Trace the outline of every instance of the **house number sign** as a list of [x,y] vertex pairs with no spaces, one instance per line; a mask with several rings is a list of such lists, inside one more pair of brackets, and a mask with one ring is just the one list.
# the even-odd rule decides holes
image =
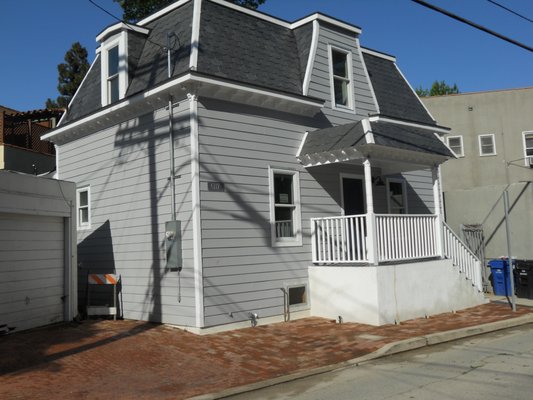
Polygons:
[[209,182],[207,183],[208,187],[208,191],[215,192],[224,192],[225,190],[224,183],[220,182]]

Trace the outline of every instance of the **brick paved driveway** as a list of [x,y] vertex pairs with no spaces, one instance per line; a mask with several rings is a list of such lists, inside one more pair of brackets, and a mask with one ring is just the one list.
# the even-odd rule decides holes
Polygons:
[[203,336],[199,336],[168,326],[132,321],[86,321],[80,324],[61,325],[0,337],[0,399],[33,399],[38,398],[73,399],[180,399],[344,361],[372,352],[388,343],[416,336],[505,319],[532,312],[530,308],[520,307],[517,314],[510,313],[509,306],[491,303],[453,314],[444,314],[431,318],[408,321],[397,326],[374,327],[358,324],[340,324],[320,318],[312,318]]

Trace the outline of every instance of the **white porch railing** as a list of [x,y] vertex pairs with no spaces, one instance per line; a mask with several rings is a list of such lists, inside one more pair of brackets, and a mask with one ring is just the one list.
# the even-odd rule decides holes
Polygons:
[[292,220],[282,220],[280,221],[275,221],[276,238],[291,237],[295,236],[293,235]]
[[464,273],[466,278],[471,280],[473,285],[480,291],[482,291],[482,280],[481,265],[480,261],[470,249],[463,243],[446,223],[443,223],[444,229],[443,241],[444,241],[444,256],[451,259],[453,264],[458,267],[460,272]]
[[319,218],[311,218],[312,240],[313,262],[318,263],[332,264],[345,263],[368,262],[366,243],[366,215],[355,215],[351,216],[346,216]]
[[[363,263],[371,262],[373,258],[369,252],[376,247],[377,262],[406,260],[439,257],[436,239],[436,231],[437,215],[395,215],[383,214],[371,216],[366,215],[360,215],[318,218],[311,218],[312,236],[313,262],[326,264]],[[369,244],[368,218],[375,218],[376,242],[374,247]]]
[[376,233],[378,260],[383,262],[390,261],[430,258],[441,256],[439,255],[436,237],[437,216],[428,214],[420,215],[381,214],[376,216]]

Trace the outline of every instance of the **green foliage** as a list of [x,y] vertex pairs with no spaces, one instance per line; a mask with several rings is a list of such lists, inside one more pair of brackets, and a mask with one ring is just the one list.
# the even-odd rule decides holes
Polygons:
[[[174,2],[176,0],[113,0],[121,6],[123,10],[123,18],[126,22],[134,23],[155,12]],[[225,0],[252,9],[256,9],[267,0]]]
[[74,42],[72,46],[66,53],[64,58],[65,62],[58,65],[58,84],[57,89],[60,94],[55,101],[49,98],[46,102],[46,108],[66,108],[81,83],[89,68],[89,64],[87,58],[88,54],[86,49],[78,42]]
[[455,82],[452,87],[446,84],[444,80],[440,81],[435,80],[430,89],[425,89],[420,86],[414,90],[419,97],[438,96],[452,94],[456,94],[460,93],[458,88]]

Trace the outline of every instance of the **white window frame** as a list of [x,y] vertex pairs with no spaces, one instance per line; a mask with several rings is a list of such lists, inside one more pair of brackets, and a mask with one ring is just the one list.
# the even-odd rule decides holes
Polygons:
[[[270,217],[271,233],[271,237],[272,247],[278,247],[301,246],[302,242],[301,210],[299,176],[299,172],[294,170],[290,170],[274,168],[268,166],[269,192]],[[276,174],[291,175],[293,178],[293,202],[294,206],[293,217],[293,228],[296,233],[294,237],[286,238],[276,238],[275,214],[275,210],[274,175]]]
[[[459,157],[464,157],[464,146],[463,139],[462,135],[456,135],[454,136],[449,136],[446,138],[446,142],[448,146],[456,156],[456,157],[461,158]],[[459,139],[460,141],[460,146],[461,150],[460,153],[455,152],[452,148],[450,144],[450,139]]]
[[392,209],[391,200],[390,202],[391,196],[390,183],[400,183],[402,186],[402,194],[404,206],[404,212],[402,215],[408,214],[407,190],[406,182],[404,179],[396,178],[386,178],[386,182],[387,204],[387,209],[389,214],[392,214]]
[[[90,186],[85,186],[76,189],[76,211],[77,229],[80,230],[91,229],[91,193]],[[87,206],[83,206],[86,207],[88,211],[88,219],[85,223],[80,220],[80,211],[82,207],[80,205],[80,194],[83,192],[87,192]]]
[[101,54],[101,98],[103,107],[111,104],[108,94],[108,68],[109,50],[110,50],[118,45],[118,56],[119,60],[118,67],[118,76],[119,96],[118,101],[124,98],[126,93],[128,82],[128,61],[127,31],[123,31],[103,43],[100,50]]
[[[480,156],[493,156],[497,154],[495,139],[495,135],[493,134],[480,134],[482,135],[478,135],[479,153]],[[482,144],[481,142],[483,137],[490,137],[492,138],[493,152],[491,153],[483,153],[482,148]]]
[[[340,111],[353,113],[355,112],[354,89],[354,82],[352,62],[352,52],[348,50],[328,44],[329,69],[330,83],[331,101],[331,105],[332,109]],[[348,106],[341,105],[337,105],[335,101],[335,90],[334,83],[335,77],[333,73],[333,52],[343,53],[346,57],[346,67],[348,75],[347,79],[348,81]]]
[[[528,148],[526,145],[526,136],[530,135],[533,136],[533,131],[523,131],[522,134],[523,145],[524,153],[524,165],[528,167],[531,167],[531,165],[529,161],[529,157],[533,157],[533,154],[532,155],[530,155],[528,156],[527,152]],[[533,153],[533,146],[531,149]]]

